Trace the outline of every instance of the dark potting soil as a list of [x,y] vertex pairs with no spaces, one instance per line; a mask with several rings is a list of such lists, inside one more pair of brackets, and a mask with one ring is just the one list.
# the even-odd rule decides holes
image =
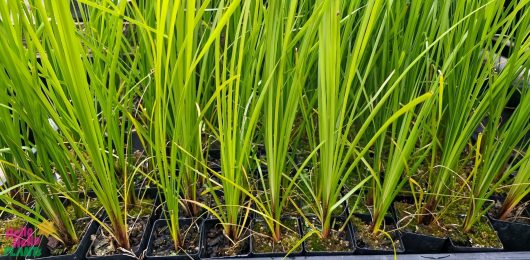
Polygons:
[[[62,255],[66,255],[73,254],[77,249],[79,243],[72,245],[66,246],[51,236],[47,238],[47,243],[46,245],[50,251],[51,255],[55,256]],[[83,218],[77,220],[72,224],[74,224],[74,228],[76,232],[77,238],[80,240],[84,234],[85,231],[91,220],[90,218]]]
[[[528,205],[530,202],[526,202],[528,203],[523,203],[516,206],[510,213],[507,218],[502,221],[515,222],[530,225],[530,215],[526,209]],[[494,207],[491,208],[489,214],[495,218],[498,218],[500,214],[499,213],[502,207],[502,203],[499,201],[495,201]]]
[[[254,253],[286,253],[290,251],[297,252],[301,251],[301,244],[294,248],[300,239],[300,236],[298,232],[299,228],[297,219],[286,219],[281,222],[286,227],[281,227],[280,231],[281,237],[279,241],[274,241],[271,234],[270,230],[264,221],[255,221],[252,228],[252,233],[253,239],[252,244]],[[293,250],[291,249],[296,248]]]
[[127,252],[123,249],[118,247],[115,242],[111,235],[108,235],[101,227],[96,234],[92,235],[91,239],[93,243],[89,250],[89,256],[105,256],[126,253],[131,253],[137,251],[139,246],[146,226],[148,222],[149,216],[144,216],[137,218],[128,218],[128,227],[129,241],[131,245],[131,252]]
[[225,234],[221,224],[218,224],[206,232],[206,245],[204,245],[206,248],[206,257],[214,257],[233,256],[245,254],[249,251],[250,247],[249,238],[245,233],[238,241],[234,241],[235,245]]
[[[344,224],[344,222],[340,220],[335,220],[332,224],[331,232],[327,238],[323,239],[316,233],[312,235],[305,241],[306,245],[306,250],[310,252],[344,252],[351,251],[352,247],[348,238],[348,230],[339,230]],[[312,225],[319,230],[321,230],[321,225],[316,219],[312,218],[310,220]],[[307,234],[312,228],[306,222],[303,227],[304,229],[304,234]]]
[[395,232],[396,228],[394,225],[386,223],[383,230],[393,238],[391,240],[387,235],[382,232],[375,234],[370,231],[370,224],[364,221],[357,216],[353,215],[351,218],[351,222],[353,226],[355,233],[354,231],[356,246],[359,248],[378,250],[393,251],[395,247],[395,249],[401,248],[400,241],[396,236]]
[[200,233],[199,228],[196,223],[191,225],[188,224],[180,226],[180,230],[182,230],[181,237],[183,242],[180,246],[179,252],[176,251],[168,227],[164,225],[157,228],[153,233],[154,239],[152,246],[153,247],[152,254],[154,256],[166,256],[189,255],[193,255],[198,253],[199,249],[199,245]]
[[434,222],[429,225],[425,225],[418,222],[418,215],[415,215],[415,205],[401,202],[395,202],[394,207],[396,211],[398,219],[398,223],[400,227],[409,232],[431,236],[442,238],[447,237],[447,229],[438,221]]
[[[63,255],[67,255],[75,253],[79,244],[78,243],[71,245],[66,246],[62,243],[53,237],[49,236],[47,239],[47,243],[46,245],[53,256]],[[82,215],[73,223],[77,238],[80,240],[84,234],[91,220],[85,212],[81,210]],[[102,206],[98,200],[94,198],[84,198],[86,199],[81,199],[80,204],[92,214],[96,214],[100,210]],[[69,204],[65,207],[67,212],[71,219],[76,219],[76,214],[75,207],[78,206],[71,204]]]
[[499,239],[496,232],[489,223],[487,218],[483,217],[475,223],[472,229],[468,232],[463,232],[463,225],[465,217],[461,214],[466,211],[467,204],[463,203],[464,204],[459,204],[450,208],[447,214],[443,216],[445,224],[448,229],[448,232],[451,239],[456,246],[479,248],[503,248],[502,244]]

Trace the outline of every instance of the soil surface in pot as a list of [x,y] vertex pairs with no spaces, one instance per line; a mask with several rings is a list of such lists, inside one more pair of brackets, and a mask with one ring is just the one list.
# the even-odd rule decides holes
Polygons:
[[[77,250],[79,243],[67,246],[62,243],[51,236],[46,239],[48,240],[46,245],[53,256],[74,254],[73,253]],[[83,215],[74,222],[74,228],[78,239],[81,240],[91,220],[88,216],[84,211],[80,211]],[[80,200],[80,204],[87,209],[90,213],[95,215],[100,209],[102,207],[100,202],[94,198]],[[71,219],[76,219],[75,205],[70,204],[66,206],[66,210]]]
[[[275,241],[272,237],[272,233],[264,221],[255,221],[252,228],[252,233],[253,239],[252,243],[254,253],[286,253],[290,251],[295,247],[297,243],[300,239],[300,236],[298,232],[299,228],[297,219],[289,219],[291,218],[282,220],[282,224],[286,227],[281,227],[280,231],[281,235],[281,239],[279,241]],[[293,252],[298,252],[302,250],[300,245],[294,249]]]
[[447,237],[447,229],[442,226],[440,222],[434,222],[429,225],[425,225],[418,222],[418,216],[414,213],[416,210],[415,205],[401,202],[395,202],[394,205],[397,214],[399,225],[402,228],[406,231],[409,232],[441,238]]
[[206,245],[202,245],[206,247],[206,257],[213,257],[234,256],[238,255],[247,254],[249,251],[250,246],[248,233],[246,232],[243,234],[240,240],[232,242],[225,234],[221,224],[217,224],[211,229],[206,231]]
[[0,245],[2,245],[0,248],[0,256],[3,256],[5,248],[10,246],[13,245],[13,238],[8,238],[5,232],[9,229],[20,229],[24,227],[26,223],[23,219],[16,216],[8,213],[7,212],[3,212],[1,213],[0,214]]
[[[51,255],[55,256],[62,255],[66,255],[73,254],[77,249],[79,243],[73,244],[75,245],[66,246],[51,236],[47,238],[47,243],[46,245],[50,251]],[[74,227],[77,236],[80,241],[85,232],[87,227],[91,220],[90,218],[82,218],[74,221]]]
[[197,224],[186,224],[180,226],[181,234],[181,238],[183,242],[180,246],[179,252],[176,251],[170,233],[169,228],[165,225],[157,227],[153,234],[154,238],[152,246],[152,256],[166,256],[189,255],[193,255],[198,253],[199,249],[200,230]]
[[[324,239],[320,238],[317,233],[312,235],[305,241],[306,245],[306,250],[310,252],[342,252],[351,251],[352,247],[348,238],[348,231],[346,230],[338,231],[344,224],[344,222],[340,220],[333,220],[331,231],[328,237]],[[310,219],[312,225],[319,230],[321,230],[321,225],[315,217]],[[313,228],[306,222],[303,227],[304,229],[304,235],[308,233]]]
[[[515,222],[530,225],[530,215],[526,208],[530,203],[528,202],[516,206],[510,213],[504,221],[511,222]],[[502,207],[502,203],[499,201],[495,201],[494,207],[491,208],[489,212],[490,216],[495,217],[493,218],[498,219],[499,215],[499,211],[500,211]]]
[[[120,254],[124,253],[123,249],[119,248],[116,244],[112,237],[100,228],[96,234],[92,235],[91,239],[94,241],[91,247],[89,252],[89,256],[106,256],[111,255]],[[141,239],[149,218],[148,216],[144,216],[137,218],[128,218],[128,229],[129,239],[131,246],[131,251],[133,252],[137,250],[140,245]]]
[[[104,256],[127,253],[131,253],[137,251],[140,245],[141,240],[148,223],[151,211],[152,211],[154,203],[154,199],[143,199],[139,205],[129,209],[127,213],[129,217],[127,219],[129,242],[131,246],[131,252],[127,252],[118,246],[110,234],[100,227],[97,233],[91,236],[91,240],[94,241],[91,246],[88,253],[89,256]],[[107,224],[111,224],[107,220]]]
[[448,213],[443,218],[445,224],[448,229],[451,239],[456,246],[479,248],[501,248],[503,247],[494,229],[489,223],[487,218],[483,217],[475,223],[472,229],[468,232],[463,232],[463,225],[465,217],[461,212],[466,212],[465,209],[468,206],[464,204],[450,208]]
[[364,221],[360,218],[354,215],[350,218],[354,229],[355,240],[357,248],[371,249],[376,250],[393,251],[395,247],[397,249],[401,248],[400,241],[392,230],[396,230],[396,228],[393,224],[386,223],[384,227],[384,231],[388,233],[393,238],[391,239],[386,235],[381,232],[377,234],[373,234],[370,230],[370,224]]

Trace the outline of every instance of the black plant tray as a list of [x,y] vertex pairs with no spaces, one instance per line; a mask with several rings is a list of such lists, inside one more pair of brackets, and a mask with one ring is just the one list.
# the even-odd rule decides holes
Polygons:
[[[397,211],[395,206],[393,206],[394,217],[396,221],[397,226],[401,231],[401,240],[405,249],[405,253],[425,254],[429,254],[442,253],[448,242],[448,237],[439,237],[408,231],[406,229],[402,229],[400,221],[404,216],[399,215],[399,212]],[[410,204],[413,200],[410,198],[398,198],[395,200],[401,202]]]
[[[325,256],[348,255],[352,255],[355,251],[356,250],[355,246],[355,242],[352,231],[351,223],[346,223],[346,227],[344,231],[346,234],[347,238],[346,238],[350,244],[349,247],[350,251],[344,251],[340,252],[334,251],[309,251],[308,249],[307,240],[303,242],[304,254],[308,256]],[[304,229],[305,225],[304,220],[301,221],[302,236],[306,236],[307,234],[305,230]],[[344,217],[333,217],[332,222],[335,220],[339,220],[343,222],[343,224],[346,220],[346,218]],[[309,217],[315,219],[316,221],[316,217]]]
[[[450,235],[448,241],[447,246],[447,252],[453,252],[458,253],[462,252],[462,253],[483,252],[498,252],[503,251],[503,248],[484,248],[468,247],[455,245]],[[486,216],[483,216],[491,227],[493,228],[492,224]],[[530,254],[528,257],[530,258]],[[502,240],[501,243],[502,245]]]
[[530,225],[528,224],[514,222],[504,221],[496,219],[489,215],[490,222],[496,231],[506,251],[530,251]]
[[[530,251],[530,224],[500,220],[493,216],[490,211],[487,215],[490,222],[497,233],[499,238],[504,246],[504,251]],[[492,196],[492,200],[503,202],[505,198],[498,196]],[[525,209],[526,216],[530,216],[530,207]]]
[[147,260],[176,260],[199,259],[200,249],[201,251],[202,236],[201,238],[202,232],[202,223],[203,219],[201,218],[194,219],[190,218],[184,218],[179,220],[179,225],[180,227],[185,224],[192,224],[195,220],[199,228],[198,232],[200,233],[199,238],[199,249],[196,254],[182,254],[174,256],[156,256],[152,255],[154,238],[154,233],[158,227],[163,226],[167,226],[167,219],[160,219],[156,220],[151,231],[144,259]]
[[[200,257],[204,259],[209,258],[207,255],[207,250],[208,246],[207,239],[208,239],[207,234],[208,231],[221,223],[218,219],[206,219],[203,223],[201,233],[201,242]],[[234,256],[228,256],[210,257],[215,259],[244,258],[250,256],[250,237],[249,230],[248,230],[242,234],[242,238],[248,239],[248,247],[243,248],[241,254]],[[248,218],[246,221],[247,228],[252,220],[252,219]]]
[[[508,252],[486,253],[462,253],[418,254],[398,254],[396,259],[403,260],[480,260],[484,259],[491,260],[499,260],[503,259],[508,260],[528,260],[530,257],[530,251],[526,252]],[[351,259],[368,260],[394,260],[394,255],[362,255],[350,256],[345,255],[343,256],[314,256],[296,257],[292,259],[301,260],[347,260]],[[280,257],[263,257],[259,258],[247,258],[245,259],[260,260],[284,260]]]
[[[156,188],[149,188],[137,191],[137,194],[145,195],[144,198],[153,198],[154,200],[152,211],[149,217],[142,236],[138,249],[134,251],[135,257],[131,255],[121,254],[102,256],[90,256],[89,251],[94,241],[88,241],[88,246],[83,253],[86,259],[91,260],[112,260],[116,259],[131,260],[137,259],[143,255],[143,251],[146,249],[154,222],[160,217],[160,211],[158,206],[160,201]],[[96,229],[95,234],[101,227],[99,223],[96,223]]]
[[[362,255],[389,255],[394,254],[394,251],[388,250],[375,249],[367,248],[362,248],[358,247],[358,242],[353,235],[353,240],[356,246],[356,253]],[[399,241],[398,247],[396,249],[396,253],[403,253],[405,250],[403,243],[401,239],[401,235],[399,231],[395,231],[395,239],[398,239]],[[370,223],[371,220],[371,216],[366,214],[360,214],[354,213],[355,216],[359,218],[366,223]],[[397,226],[394,218],[388,216],[384,218],[385,223],[389,223],[393,224]],[[355,228],[352,224],[352,235],[356,232]]]
[[[41,256],[38,258],[33,258],[36,260],[71,260],[84,259],[84,254],[88,249],[90,245],[90,239],[91,235],[97,231],[98,226],[95,221],[91,220],[88,224],[80,240],[77,248],[75,252],[67,255],[63,255],[53,256],[46,245],[48,243],[48,239],[46,237],[42,237],[41,243],[39,244],[39,248],[41,248]],[[30,257],[25,259],[31,259]]]

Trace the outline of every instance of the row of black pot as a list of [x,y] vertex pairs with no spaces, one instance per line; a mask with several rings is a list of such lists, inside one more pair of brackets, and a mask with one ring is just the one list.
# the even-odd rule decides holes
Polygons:
[[[484,252],[515,251],[530,251],[530,224],[523,223],[512,221],[499,220],[490,213],[483,217],[483,221],[493,228],[502,246],[501,248],[491,247],[469,247],[457,245],[450,236],[446,237],[439,237],[412,232],[402,229],[400,230],[401,238],[406,249],[406,253],[461,253]],[[530,209],[526,209],[528,217],[530,215]],[[397,213],[394,209],[394,215],[397,220]]]
[[[193,222],[199,226],[200,234],[198,249],[195,254],[188,254],[173,256],[153,256],[154,231],[167,225],[166,220],[161,218],[160,207],[153,205],[153,209],[143,233],[140,243],[135,247],[134,254],[121,254],[105,256],[95,256],[90,254],[90,249],[98,232],[100,232],[100,226],[97,222],[93,221],[88,225],[76,251],[71,255],[52,256],[46,245],[48,241],[44,236],[39,246],[41,255],[37,259],[93,259],[135,259],[139,258],[150,259],[182,259],[191,257],[196,258],[209,258],[213,256],[208,254],[208,245],[206,232],[210,230],[219,224],[219,220],[208,217],[195,219],[179,219],[180,225],[189,225]],[[395,233],[394,239],[400,240],[396,249],[396,253],[430,253],[453,252],[479,252],[502,251],[502,248],[477,248],[456,246],[450,238],[440,238],[411,232],[401,229]],[[504,251],[530,251],[530,225],[520,223],[496,220],[490,216],[489,220],[497,232],[504,246]],[[345,231],[350,250],[346,252],[326,252],[318,251],[314,252],[307,249],[306,242],[302,243],[300,249],[290,253],[291,256],[308,255],[306,256],[319,255],[382,254],[393,254],[394,250],[381,250],[365,248],[355,239],[355,230],[349,222]],[[244,246],[237,256],[242,257],[257,256],[255,257],[280,256],[286,253],[259,253],[252,249],[252,236],[245,236],[249,239],[248,246]],[[299,237],[304,237],[303,220],[297,217]],[[396,225],[394,214],[385,218],[386,224]],[[354,214],[365,222],[369,223],[370,215]],[[344,211],[337,219],[344,221],[348,213]],[[5,256],[0,259],[24,259],[24,257],[13,257]],[[250,225],[259,218],[255,218]],[[25,257],[29,259],[33,257]]]

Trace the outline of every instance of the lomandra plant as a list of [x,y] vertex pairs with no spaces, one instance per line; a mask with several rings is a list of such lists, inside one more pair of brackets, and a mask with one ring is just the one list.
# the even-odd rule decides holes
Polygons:
[[[58,193],[66,193],[73,197],[78,197],[78,177],[72,174],[73,168],[70,164],[70,158],[62,151],[67,149],[64,143],[57,141],[62,139],[54,127],[42,103],[36,101],[39,97],[37,93],[43,86],[39,73],[39,63],[35,45],[28,35],[41,26],[41,21],[37,11],[27,6],[21,1],[11,1],[0,6],[0,17],[2,21],[0,29],[5,36],[0,41],[4,54],[0,59],[0,78],[3,83],[1,89],[0,101],[2,105],[0,114],[4,131],[0,139],[2,147],[2,162],[4,173],[8,181],[2,188],[3,192],[1,198],[5,205],[2,209],[20,217],[37,227],[45,234],[69,247],[76,245],[79,241],[71,219],[79,217],[80,213],[77,209],[75,216],[69,215]],[[20,187],[31,195],[31,200],[35,201],[35,208],[31,208],[18,194]],[[42,28],[38,33],[42,33]]]
[[[227,12],[234,12],[227,23],[220,28],[224,31],[223,42],[219,36],[215,38],[213,55],[216,62],[214,68],[216,90],[212,98],[215,103],[215,112],[217,119],[217,126],[210,125],[212,131],[220,144],[221,172],[211,172],[212,176],[210,179],[214,185],[221,187],[223,202],[216,193],[211,192],[219,210],[211,212],[221,221],[226,236],[235,242],[240,241],[249,221],[250,204],[247,199],[251,195],[249,191],[249,181],[251,165],[250,154],[252,142],[255,132],[256,126],[265,97],[257,92],[265,93],[266,89],[259,89],[260,80],[257,76],[261,70],[261,61],[263,57],[262,43],[261,35],[263,14],[259,1],[233,1],[227,8]],[[220,4],[218,8],[224,8],[224,4]]]
[[509,183],[509,188],[505,198],[502,205],[498,211],[494,216],[501,220],[507,220],[513,215],[516,208],[530,193],[530,154],[527,148],[523,158],[519,163],[512,167],[507,171],[507,174],[511,173],[516,174],[512,182]]
[[[346,3],[339,1],[318,1],[323,7],[323,13],[319,28],[318,85],[317,95],[318,99],[318,139],[320,144],[319,155],[319,164],[316,170],[314,185],[311,195],[315,203],[314,209],[322,225],[321,236],[326,238],[330,235],[331,223],[334,211],[347,199],[368,181],[372,175],[361,181],[341,199],[341,189],[349,176],[359,164],[366,153],[388,126],[398,118],[429,98],[431,94],[427,93],[414,99],[393,114],[374,132],[367,131],[374,118],[384,105],[397,84],[387,89],[387,81],[382,83],[378,91],[371,93],[371,97],[364,101],[366,86],[356,80],[357,75],[368,72],[359,70],[371,57],[368,53],[373,44],[377,45],[378,40],[375,33],[384,25],[380,20],[386,8],[392,8],[381,1],[369,1],[364,5],[355,1]],[[373,137],[365,144],[361,144],[360,141],[365,134]],[[374,106],[363,118],[357,114],[364,112],[368,106]],[[356,131],[354,138],[350,141],[350,131]],[[358,125],[361,119],[360,128],[354,128],[356,122]],[[346,16],[341,22],[341,12]],[[379,98],[379,102],[375,105],[373,101]],[[340,70],[346,64],[343,74]],[[341,39],[344,35],[348,38]],[[357,25],[352,21],[358,21]]]
[[[261,183],[265,190],[261,197],[265,206],[260,213],[264,215],[264,220],[269,228],[274,241],[281,241],[282,220],[285,207],[289,206],[292,192],[303,167],[295,171],[290,159],[290,155],[297,147],[292,147],[293,133],[298,112],[299,104],[311,70],[316,61],[316,53],[313,48],[316,41],[317,26],[314,26],[317,21],[318,13],[297,17],[297,11],[304,2],[300,1],[283,2],[279,1],[273,1],[268,4],[264,21],[265,25],[264,42],[265,59],[261,85],[266,91],[266,100],[264,106],[263,137],[266,154],[266,165],[267,173],[261,175]],[[294,28],[297,24],[300,28]]]
[[[426,164],[425,159],[430,153],[435,157],[438,144],[436,140],[426,144],[420,141],[423,129],[430,128],[437,117],[442,115],[443,111],[442,105],[445,85],[444,72],[451,69],[450,65],[457,60],[458,56],[454,55],[463,46],[457,45],[452,50],[452,55],[448,55],[444,61],[444,65],[437,71],[431,57],[442,42],[459,28],[460,24],[465,22],[472,17],[474,10],[454,23],[443,32],[436,33],[443,20],[437,19],[436,12],[426,11],[438,6],[434,3],[426,2],[416,2],[410,5],[411,15],[404,18],[398,14],[388,15],[388,19],[397,19],[382,37],[389,39],[384,40],[382,57],[386,59],[391,58],[387,64],[382,65],[380,69],[384,71],[386,67],[395,69],[399,75],[396,80],[390,79],[391,85],[401,85],[398,91],[393,93],[386,111],[376,118],[377,125],[385,122],[401,105],[405,100],[413,100],[423,91],[427,91],[434,96],[416,109],[417,114],[409,113],[404,115],[402,119],[397,120],[390,128],[389,135],[380,137],[375,146],[373,166],[368,167],[374,176],[372,180],[371,191],[368,196],[368,200],[373,206],[371,229],[376,234],[381,227],[393,201],[400,192],[402,187],[408,183],[414,187],[423,182],[422,177],[416,175],[419,168]],[[413,38],[425,37],[426,44],[421,47],[414,43]],[[411,50],[405,58],[404,53],[395,53],[394,48]],[[400,31],[400,36],[395,36],[391,34]],[[432,133],[436,127],[427,131]],[[396,1],[395,5],[404,4]],[[419,31],[424,36],[416,35]],[[399,31],[401,25],[406,27]]]
[[[121,103],[123,95],[118,89],[123,90],[120,86],[129,86],[124,81],[129,78],[123,72],[128,70],[124,69],[118,59],[122,49],[122,30],[123,20],[115,19],[107,32],[111,40],[102,41],[117,52],[106,52],[102,46],[85,41],[83,45],[71,15],[68,1],[39,1],[28,1],[28,10],[25,3],[10,1],[10,7],[19,6],[22,11],[5,13],[6,17],[13,15],[18,18],[17,22],[21,25],[18,37],[24,36],[28,48],[20,53],[21,57],[28,55],[39,55],[41,62],[25,63],[18,62],[18,70],[10,73],[9,77],[27,78],[33,84],[27,88],[21,88],[28,93],[26,102],[39,104],[40,111],[54,122],[59,134],[54,135],[55,140],[44,143],[56,153],[62,152],[69,157],[69,161],[72,165],[69,174],[80,174],[88,186],[94,193],[106,211],[110,225],[96,219],[115,241],[118,247],[129,250],[130,246],[127,229],[126,214],[128,203],[120,200],[130,187],[118,179],[116,165],[123,167],[127,164],[119,163],[124,157],[123,143],[126,127],[117,120],[123,112]],[[112,7],[123,14],[127,2],[123,1]],[[60,192],[74,204],[80,206],[79,202],[66,192]],[[96,62],[99,57],[108,61],[97,64],[91,63],[89,51]],[[42,79],[42,83],[36,84],[36,79]],[[11,33],[12,37],[16,37],[17,33]]]
[[[390,85],[400,86],[393,92],[386,107],[378,116],[374,118],[373,131],[383,124],[407,102],[421,96],[422,92],[428,92],[433,95],[429,100],[406,113],[390,125],[387,133],[380,136],[374,145],[374,152],[373,159],[367,159],[366,167],[373,177],[370,182],[366,197],[367,206],[371,209],[371,217],[370,229],[375,235],[384,230],[385,220],[395,199],[402,190],[403,186],[414,182],[415,175],[425,159],[429,145],[423,145],[419,142],[422,130],[435,103],[436,98],[441,90],[437,75],[430,75],[430,66],[428,56],[439,39],[434,39],[432,34],[425,33],[437,28],[437,19],[428,10],[433,7],[431,2],[412,2],[407,10],[392,8],[390,13],[385,16],[385,21],[392,25],[383,28],[379,33],[381,38],[381,54],[371,59],[369,64],[378,63],[377,68],[363,76],[362,81],[369,85],[375,85],[380,84],[388,80]],[[418,44],[413,39],[424,38],[428,45]],[[387,79],[385,75],[389,75],[393,70],[399,76]],[[405,6],[404,1],[396,1],[395,6]],[[409,50],[406,54],[395,50]],[[402,12],[411,12],[405,16]],[[379,64],[376,59],[383,59]],[[367,135],[367,142],[372,137]]]
[[[444,85],[442,98],[437,101],[441,112],[435,123],[436,138],[440,156],[438,162],[439,166],[433,169],[429,174],[425,202],[420,217],[420,223],[431,224],[435,218],[439,218],[439,205],[447,205],[452,201],[450,196],[458,196],[453,191],[457,190],[455,184],[456,179],[466,180],[466,176],[460,163],[461,158],[464,154],[464,150],[475,130],[486,115],[488,107],[493,97],[499,93],[502,86],[509,85],[510,81],[504,81],[511,77],[506,71],[503,77],[491,77],[491,73],[494,69],[495,59],[500,51],[499,44],[492,45],[494,34],[500,29],[504,34],[516,17],[514,11],[502,14],[501,2],[489,1],[464,1],[456,4],[447,2],[439,6],[444,19],[440,26],[441,30],[447,34],[440,43],[433,58],[443,65],[441,70],[444,77]],[[522,2],[518,3],[518,11],[526,4]],[[492,49],[489,55],[484,50]],[[457,11],[450,12],[455,6]],[[456,26],[454,30],[447,30]]]
[[495,79],[489,87],[493,89],[499,88],[498,93],[486,96],[490,101],[486,126],[480,134],[477,143],[475,163],[473,169],[467,178],[470,182],[470,196],[468,204],[469,208],[464,223],[464,232],[470,232],[474,226],[491,207],[489,199],[510,176],[511,170],[505,170],[511,168],[509,160],[513,152],[523,139],[530,128],[528,121],[530,114],[530,107],[525,105],[530,101],[529,93],[525,88],[521,97],[520,104],[509,118],[505,118],[503,111],[516,88],[509,89],[501,86],[527,79],[519,79],[519,75],[528,75],[528,66],[530,57],[527,52],[530,43],[525,40],[530,33],[527,25],[530,18],[528,10],[522,12],[518,23],[512,27],[518,32],[514,37],[515,46],[512,54],[508,59],[506,65],[499,74],[490,76]]
[[[156,167],[157,175],[156,182],[165,202],[165,214],[175,250],[179,251],[184,242],[179,229],[179,209],[184,209],[188,216],[199,217],[201,207],[208,207],[198,201],[198,189],[207,176],[206,167],[203,159],[201,139],[202,133],[202,120],[201,93],[206,92],[200,87],[206,84],[199,84],[196,75],[197,69],[207,65],[201,65],[201,61],[205,58],[211,47],[237,6],[238,2],[230,3],[226,12],[223,8],[218,8],[212,27],[205,28],[201,22],[205,17],[206,9],[212,5],[211,1],[177,1],[159,0],[153,6],[151,1],[133,3],[133,16],[141,25],[138,38],[142,47],[149,51],[143,55],[142,61],[153,66],[152,76],[154,83],[148,83],[145,98],[147,103],[145,107],[149,124],[146,129],[140,130],[150,150],[151,160]],[[141,123],[130,114],[131,120],[135,122],[137,129],[142,129]]]

